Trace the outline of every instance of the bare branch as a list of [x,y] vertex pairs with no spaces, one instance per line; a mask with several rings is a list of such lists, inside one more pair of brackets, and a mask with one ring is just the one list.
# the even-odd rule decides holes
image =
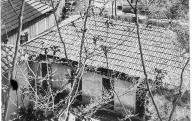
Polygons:
[[182,69],[180,77],[181,82],[180,80],[179,91],[179,95],[176,100],[174,104],[173,103],[173,107],[170,114],[168,121],[171,121],[173,114],[176,108],[177,104],[180,99],[182,95],[181,89],[182,91],[183,78],[183,74],[185,69],[188,64],[190,59],[187,59],[187,60],[183,68]]
[[131,4],[129,0],[127,0],[127,1],[133,10],[135,10],[135,9],[132,4]]
[[89,4],[85,14],[85,17],[83,29],[83,33],[81,41],[80,49],[79,56],[78,68],[82,67],[81,66],[82,53],[85,39],[85,34],[87,29],[86,28],[87,21],[89,14],[88,16],[89,12],[89,9],[91,4],[91,0],[89,0]]
[[152,93],[149,86],[148,77],[146,70],[143,56],[141,43],[140,36],[139,28],[138,19],[138,14],[137,10],[138,12],[137,6],[138,0],[136,0],[135,8],[134,13],[135,11],[136,22],[135,23],[137,28],[137,32],[138,40],[139,48],[141,59],[143,69],[145,77],[145,79],[148,91],[149,91],[150,99],[151,97],[154,106],[156,110],[158,117],[160,120],[161,121],[162,121],[161,117],[156,104],[153,97]]
[[18,16],[18,15],[11,1],[12,0],[8,0],[8,1],[16,15]]
[[51,0],[51,4],[54,12],[53,12],[56,23],[58,33],[61,41],[64,47],[65,56],[68,61],[68,58],[66,48],[65,42],[62,38],[61,33],[59,27],[59,25],[57,19],[55,11],[56,13],[56,9],[54,7],[53,0]]

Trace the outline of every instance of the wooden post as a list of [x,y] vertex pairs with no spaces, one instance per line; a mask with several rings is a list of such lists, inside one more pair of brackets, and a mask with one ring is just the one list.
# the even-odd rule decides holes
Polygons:
[[114,1],[112,1],[112,19],[114,16],[113,15],[113,11]]
[[116,9],[117,9],[116,0],[115,1],[115,16],[117,16],[117,12]]

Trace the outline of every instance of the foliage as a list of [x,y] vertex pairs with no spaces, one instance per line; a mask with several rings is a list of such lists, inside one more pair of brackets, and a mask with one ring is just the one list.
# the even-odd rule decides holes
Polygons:
[[[116,121],[118,117],[119,118],[121,119],[126,116],[122,112],[118,112],[110,109],[111,105],[110,102],[113,101],[110,94],[105,94],[101,97],[92,97],[88,96],[90,97],[89,102],[90,103],[86,104],[75,107],[72,108],[71,111],[73,113],[78,117],[82,118],[83,117],[84,119],[91,118],[98,119],[104,121]],[[116,119],[113,119],[114,118]]]
[[[173,102],[166,99],[167,98],[163,95],[159,96],[161,95],[155,95],[154,98],[158,105],[158,109],[160,110],[160,113],[163,119],[166,120],[168,119],[173,105]],[[176,121],[181,121],[186,120],[184,121],[189,121],[190,113],[189,109],[185,106],[178,106],[178,107],[175,111],[173,115],[173,119],[171,120],[175,121],[178,120]],[[157,114],[155,112],[154,106],[152,105],[151,100],[149,100],[149,104],[146,106],[147,110],[147,112],[150,116],[150,120],[149,121],[159,120],[158,119]]]
[[47,114],[44,110],[40,109],[36,109],[34,108],[34,104],[30,103],[29,104],[27,107],[20,107],[18,110],[18,114],[12,115],[18,117],[12,120],[13,121],[52,121],[53,118],[55,120],[53,121],[58,121],[55,119],[54,118],[53,112],[48,112]]
[[[29,90],[27,89],[22,89],[23,96],[29,96],[29,104],[26,106],[19,107],[19,109],[17,109],[17,113],[16,113],[11,117],[17,117],[12,120],[13,121],[52,121],[53,118],[55,120],[53,121],[57,121],[56,113],[59,112],[60,109],[64,107],[64,105],[65,99],[68,93],[65,89],[59,90],[60,89],[55,89],[50,87],[49,85],[47,82],[49,80],[44,80],[44,82],[40,83],[35,83],[35,80],[31,78],[30,77],[30,82],[32,86]],[[50,93],[50,88],[52,89]]]
[[172,18],[172,19],[181,17],[187,19],[188,16],[186,16],[189,12],[189,1],[187,0],[180,0],[178,1],[169,8],[170,14],[170,18]]
[[[170,87],[163,83],[162,82],[167,73],[164,70],[160,69],[155,69],[156,74],[155,79],[155,80],[152,85],[152,91],[154,98],[154,99],[157,104],[158,109],[159,109],[162,120],[168,120],[169,117],[172,109],[173,109],[173,105],[174,105],[179,93],[179,87],[177,86],[172,89],[168,88]],[[178,108],[175,111],[173,115],[173,121],[181,121],[185,120],[188,121],[189,119],[189,100],[191,99],[187,98],[190,95],[187,90],[182,96],[180,100],[177,103]],[[147,99],[146,102],[145,107],[146,105],[146,114],[148,121],[150,121],[159,120],[159,119],[155,111],[155,109],[151,100],[152,99],[146,98]]]
[[178,23],[172,23],[171,25],[171,29],[176,33],[177,37],[176,39],[178,44],[175,45],[178,46],[183,52],[184,53],[189,53],[189,27],[181,24],[182,23],[176,22]]
[[189,8],[189,1],[187,0],[156,0],[146,0],[148,1],[144,1],[140,2],[145,6],[143,7],[139,7],[140,14],[148,15],[150,17],[148,18],[165,19],[180,19],[180,18],[188,20]]

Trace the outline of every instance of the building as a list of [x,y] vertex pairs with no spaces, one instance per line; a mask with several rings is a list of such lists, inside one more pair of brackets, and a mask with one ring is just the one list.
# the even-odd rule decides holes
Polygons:
[[[114,86],[115,90],[120,97],[121,102],[126,106],[126,108],[135,110],[136,94],[137,87],[134,87],[134,85],[145,78],[143,72],[142,63],[141,65],[140,55],[137,36],[137,32],[135,24],[118,20],[104,18],[95,16],[96,17],[90,17],[87,22],[87,32],[85,38],[85,46],[90,53],[94,51],[94,54],[86,62],[86,70],[82,78],[82,89],[83,95],[82,100],[89,102],[90,100],[88,96],[96,99],[103,96],[103,90],[109,88],[109,79],[105,72],[110,72],[111,75],[114,82]],[[160,69],[164,70],[167,74],[162,82],[171,86],[177,86],[179,83],[180,74],[184,65],[186,57],[182,56],[179,49],[175,46],[176,40],[175,34],[173,32],[161,27],[156,27],[146,28],[146,26],[141,24],[140,27],[140,34],[144,60],[149,79],[154,80],[156,75],[155,70]],[[28,61],[33,61],[33,70],[40,62],[41,68],[47,61],[42,57],[45,57],[45,52],[48,57],[50,63],[47,63],[51,66],[54,73],[53,80],[54,84],[61,85],[57,83],[67,83],[67,80],[65,76],[68,72],[69,67],[67,64],[68,60],[66,60],[62,43],[56,30],[56,26],[33,39],[23,44],[21,50],[22,57],[29,56]],[[72,16],[61,22],[60,25],[61,34],[66,44],[68,59],[76,65],[79,57],[79,51],[82,33],[83,22],[84,22],[82,18],[78,16]],[[185,87],[187,87],[189,83],[189,64],[184,72]],[[114,106],[115,110],[122,110],[120,104],[116,95],[114,95]],[[83,51],[83,58],[86,58],[87,51]],[[107,59],[103,48],[108,51],[107,54]],[[52,49],[53,45],[57,48],[56,50]],[[43,71],[40,75],[43,76]],[[108,62],[108,68],[107,65],[107,60]]]
[[[33,38],[37,35],[48,29],[53,26],[54,26],[55,22],[54,17],[52,13],[53,11],[51,6],[41,2],[34,0],[26,0],[25,3],[23,17],[23,30],[21,34],[21,43],[22,43],[29,40]],[[9,0],[12,2],[11,3],[7,0],[3,0],[1,3],[2,7],[1,16],[1,25],[2,23],[1,32],[1,43],[4,44],[13,45],[16,43],[18,26],[19,24],[18,15],[20,14],[21,2],[23,1],[19,0]]]

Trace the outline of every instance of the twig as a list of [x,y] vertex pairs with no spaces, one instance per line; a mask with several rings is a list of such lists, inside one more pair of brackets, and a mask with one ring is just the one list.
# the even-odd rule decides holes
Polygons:
[[[35,92],[35,91],[32,86],[28,80],[28,79],[24,73],[23,72],[21,68],[19,67],[21,66],[18,66],[23,76],[23,78],[24,76],[26,81],[27,81],[33,92]],[[35,98],[40,98],[36,95],[37,97]]]
[[[127,0],[127,1],[133,10],[135,10],[135,9],[132,4],[131,4],[129,0]],[[136,2],[136,4],[137,4],[137,3]]]
[[[35,108],[37,104],[37,96],[38,98],[37,92],[37,81],[36,80],[37,76],[30,67],[28,61],[26,61],[27,66],[28,68],[31,72],[35,78],[35,89],[36,91],[34,91],[32,86],[31,86],[30,82],[28,82],[34,92],[36,97],[34,98],[36,99],[35,104]],[[23,75],[24,75],[24,74],[23,73]],[[26,78],[27,80],[27,77]]]
[[15,8],[14,7],[11,1],[12,0],[8,0],[8,1],[16,15],[18,16],[18,15]]
[[56,12],[56,9],[54,7],[53,0],[51,0],[51,4],[54,12],[53,12],[56,24],[58,33],[61,41],[64,47],[64,51],[66,59],[68,60],[68,58],[66,48],[65,42],[62,38],[61,33],[59,27],[59,26],[55,12]]
[[138,19],[137,6],[138,0],[136,0],[135,8],[134,12],[136,17],[136,22],[135,22],[137,29],[138,40],[139,48],[141,59],[143,70],[145,77],[145,79],[148,91],[149,91],[150,99],[151,97],[154,106],[156,110],[158,117],[160,120],[161,121],[162,121],[161,117],[156,104],[153,97],[152,93],[149,86],[148,77],[146,70],[143,56],[141,43],[140,36],[139,28]]
[[89,4],[85,14],[84,26],[83,27],[83,33],[81,41],[80,49],[79,56],[78,68],[80,68],[81,64],[81,62],[83,47],[85,38],[85,34],[87,29],[86,28],[87,21],[89,14],[88,16],[89,12],[89,9],[91,4],[91,0],[89,0]]
[[[117,44],[115,44],[117,45],[112,47],[114,48],[109,48],[109,51],[111,51],[115,49],[123,44],[125,44],[123,43],[127,41],[128,40],[123,40],[121,43]],[[91,58],[91,57],[99,55],[103,53],[104,52],[100,52],[98,53],[97,53],[93,55],[93,53],[88,54],[91,55],[87,58]],[[135,27],[133,29],[129,31],[129,35],[134,31]],[[125,35],[123,34],[122,34],[119,40]],[[107,40],[107,36],[108,36],[107,34],[106,38]]]
[[181,82],[180,80],[179,91],[179,95],[176,100],[174,104],[173,103],[173,107],[170,114],[168,121],[172,121],[171,120],[172,117],[178,102],[181,97],[182,94],[181,89],[182,91],[183,78],[183,74],[185,69],[188,64],[190,59],[187,59],[187,60],[183,68],[182,69],[180,77]]

